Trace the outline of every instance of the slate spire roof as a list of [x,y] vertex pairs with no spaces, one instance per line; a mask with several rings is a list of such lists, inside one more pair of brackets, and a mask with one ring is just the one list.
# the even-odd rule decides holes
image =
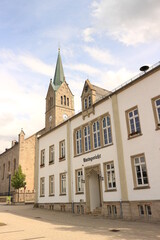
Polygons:
[[63,68],[62,63],[60,52],[60,49],[58,49],[58,54],[56,66],[55,73],[54,77],[53,84],[55,87],[56,88],[58,88],[65,80]]

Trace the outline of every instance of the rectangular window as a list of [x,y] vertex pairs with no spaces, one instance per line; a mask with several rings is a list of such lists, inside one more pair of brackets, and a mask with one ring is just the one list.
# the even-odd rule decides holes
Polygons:
[[60,154],[60,160],[64,160],[65,158],[65,140],[64,140],[60,142],[59,146],[60,150],[59,148]]
[[149,205],[145,205],[145,209],[146,213],[147,216],[151,216],[152,214],[151,210],[151,206]]
[[88,98],[88,107],[91,107],[92,104],[91,97],[90,95]]
[[45,194],[45,178],[43,177],[41,178],[40,179],[40,196],[44,196]]
[[76,170],[76,192],[79,193],[84,191],[83,186],[82,179],[83,181],[83,173],[82,169],[78,169],[80,170]]
[[85,152],[87,152],[91,150],[91,146],[90,135],[90,126],[86,126],[85,128],[84,126],[84,140]]
[[100,139],[100,126],[99,121],[97,121],[93,123],[93,137],[94,149],[95,149],[101,146]]
[[126,112],[127,123],[128,129],[128,133],[129,137],[136,136],[134,135],[139,135],[141,132],[140,123],[138,109],[139,108],[135,107],[127,111]]
[[134,183],[136,188],[137,187],[144,187],[149,185],[148,178],[147,170],[146,165],[144,154],[136,156],[133,156],[131,157],[132,161],[132,168],[134,172],[133,173],[133,178],[135,179]]
[[49,195],[52,196],[54,195],[54,175],[50,175],[52,176],[49,176]]
[[41,151],[41,161],[40,165],[41,167],[45,166],[45,149],[44,149],[42,150]]
[[60,194],[65,195],[66,193],[66,173],[61,173],[60,176]]
[[82,140],[81,133],[81,129],[80,129],[76,131],[76,151],[77,155],[82,153]]
[[108,162],[110,163],[106,163],[105,166],[105,173],[106,171],[105,178],[106,186],[106,190],[115,190],[116,188],[116,181],[115,174],[114,163],[112,162]]
[[85,98],[84,101],[84,109],[87,109],[87,98]]
[[160,96],[158,96],[154,98],[153,97],[152,102],[153,110],[155,119],[156,129],[160,129]]
[[110,205],[107,205],[107,210],[108,216],[111,216],[112,214],[112,209]]
[[138,205],[139,214],[140,216],[144,216],[144,210],[143,205]]
[[116,205],[112,205],[112,212],[114,216],[117,216],[117,210]]
[[53,145],[49,147],[49,164],[50,164],[54,163],[55,155],[54,149],[54,145]]
[[111,125],[110,116],[105,116],[107,117],[104,117],[102,121],[103,135],[104,145],[108,145],[112,143],[112,138],[111,129]]

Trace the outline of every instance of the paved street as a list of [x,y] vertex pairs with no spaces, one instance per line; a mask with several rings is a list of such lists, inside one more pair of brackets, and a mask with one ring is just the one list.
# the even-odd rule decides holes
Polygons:
[[[134,240],[138,240],[142,239],[147,240],[151,240],[160,239],[160,223],[154,224],[149,223],[133,222],[117,220],[108,220],[104,218],[96,216],[88,216],[72,214],[50,211],[42,209],[34,209],[32,205],[8,206],[0,205],[0,240],[36,240],[40,239],[55,240],[98,240],[116,240],[120,239],[127,240],[129,239]],[[120,230],[116,232],[112,232],[113,229]],[[7,224],[3,226],[1,223]]]

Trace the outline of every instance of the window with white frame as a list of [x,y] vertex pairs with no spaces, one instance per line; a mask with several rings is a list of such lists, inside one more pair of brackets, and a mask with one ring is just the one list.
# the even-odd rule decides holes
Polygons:
[[144,216],[144,209],[143,205],[138,205],[139,214],[140,216]]
[[60,194],[65,195],[66,193],[66,173],[61,173],[60,176]]
[[104,145],[107,145],[112,143],[112,139],[111,126],[110,116],[105,116],[102,121],[103,135]]
[[88,99],[88,107],[91,107],[92,103],[91,96],[89,94]]
[[83,186],[82,179],[83,181],[83,173],[82,169],[78,169],[80,170],[76,170],[76,192],[79,193],[84,191]]
[[82,153],[82,142],[81,129],[80,129],[76,131],[76,153],[77,155]]
[[55,155],[54,149],[54,145],[53,145],[49,147],[49,164],[54,163]]
[[151,216],[152,215],[151,206],[149,205],[145,205],[145,209],[146,213],[147,216]]
[[94,145],[93,143],[94,149],[95,149],[101,146],[100,139],[100,126],[99,121],[97,121],[93,123],[93,141]]
[[88,125],[89,126],[85,126],[84,129],[84,148],[85,152],[87,152],[91,150],[91,146],[90,135],[90,126]]
[[54,195],[54,175],[50,175],[52,176],[49,176],[49,194],[50,196]]
[[42,150],[41,151],[41,161],[40,165],[43,166],[45,165],[45,149],[44,149]]
[[87,109],[87,98],[85,98],[84,101],[84,109]]
[[158,100],[155,100],[156,113],[157,113],[158,124],[160,124],[160,98],[156,99]]
[[45,178],[43,177],[41,178],[40,179],[40,196],[44,196],[45,194]]
[[135,187],[139,187],[148,186],[149,182],[148,184],[148,177],[147,172],[145,159],[144,155],[140,155],[138,156],[132,157],[132,162],[134,169],[134,173],[133,173],[135,176],[136,181],[135,183]]
[[152,101],[153,110],[155,119],[156,127],[156,129],[160,129],[160,95],[158,96],[153,98]]
[[66,159],[65,158],[65,140],[64,140],[62,141],[61,141],[59,146],[60,150],[59,148],[60,152],[60,160]]
[[106,188],[107,186],[106,190],[115,190],[116,188],[116,181],[115,174],[114,163],[112,162],[107,163],[105,164],[106,168],[105,171],[106,169]]
[[130,110],[126,111],[127,115],[128,129],[129,136],[133,136],[134,135],[139,134],[141,133],[140,122],[139,118],[138,109],[139,108],[135,107]]

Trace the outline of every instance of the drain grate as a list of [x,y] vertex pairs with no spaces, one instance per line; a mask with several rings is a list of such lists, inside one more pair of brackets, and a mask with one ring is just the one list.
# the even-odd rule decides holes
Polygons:
[[121,230],[117,229],[110,229],[111,232],[119,232]]

